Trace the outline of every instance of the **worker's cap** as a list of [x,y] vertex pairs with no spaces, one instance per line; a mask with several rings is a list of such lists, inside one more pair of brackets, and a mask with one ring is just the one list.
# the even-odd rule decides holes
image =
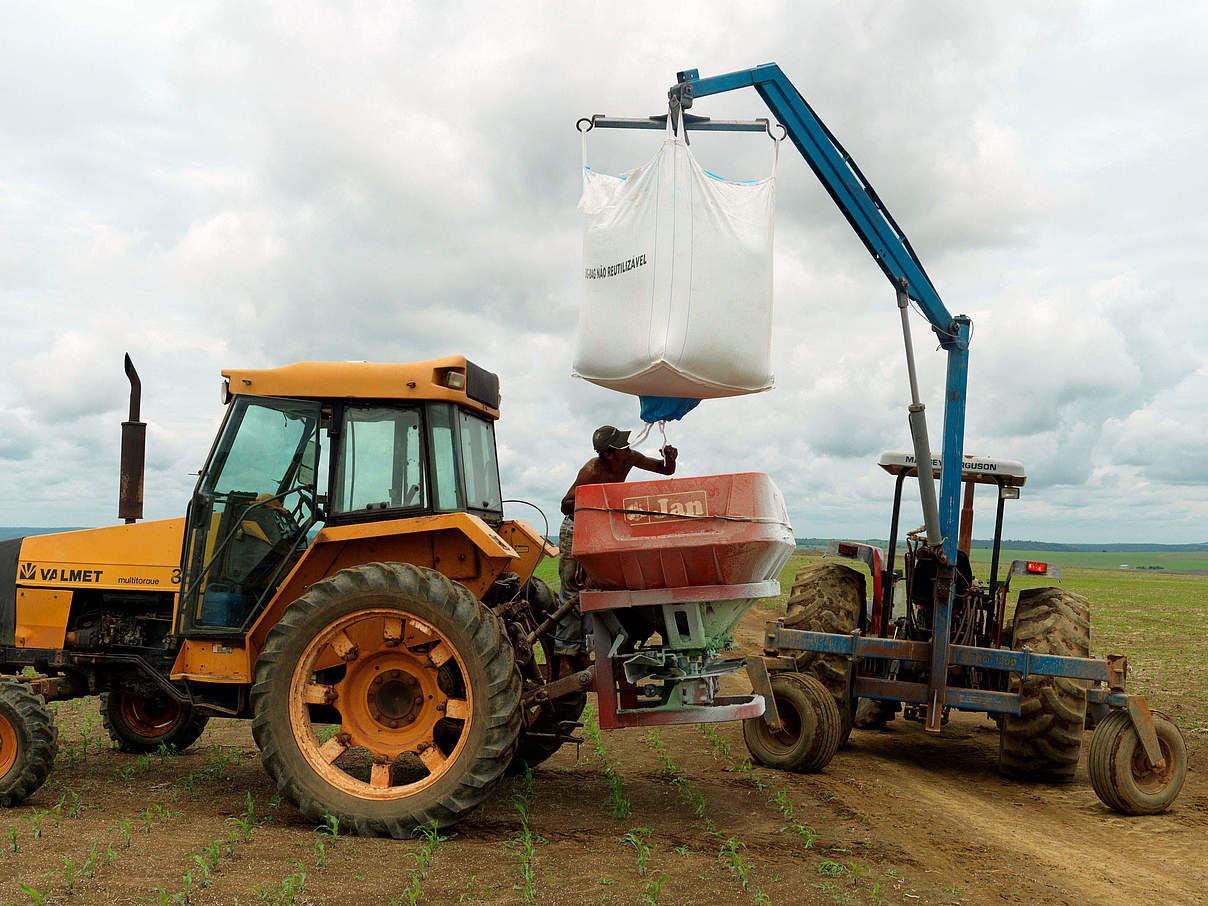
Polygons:
[[630,430],[622,430],[610,425],[603,425],[593,433],[592,444],[597,453],[601,453],[609,449],[626,449],[629,445]]

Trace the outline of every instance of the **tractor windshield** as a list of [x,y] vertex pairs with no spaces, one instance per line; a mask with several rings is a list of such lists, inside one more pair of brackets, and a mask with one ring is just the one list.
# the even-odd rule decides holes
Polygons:
[[246,624],[272,594],[315,518],[315,478],[318,455],[319,404],[314,402],[242,397],[234,402],[190,504],[185,551],[182,617],[186,628],[205,631],[238,629]]

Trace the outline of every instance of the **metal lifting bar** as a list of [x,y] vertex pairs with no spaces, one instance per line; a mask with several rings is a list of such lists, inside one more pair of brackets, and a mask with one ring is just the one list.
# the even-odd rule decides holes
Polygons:
[[[687,132],[763,132],[772,137],[772,123],[766,118],[758,118],[751,120],[720,120],[688,114],[683,114],[680,118]],[[668,114],[654,115],[643,118],[610,117],[604,114],[597,114],[590,117],[579,118],[575,127],[581,132],[586,132],[596,128],[614,129],[666,130]],[[784,127],[776,124],[782,131],[781,138],[785,137]]]

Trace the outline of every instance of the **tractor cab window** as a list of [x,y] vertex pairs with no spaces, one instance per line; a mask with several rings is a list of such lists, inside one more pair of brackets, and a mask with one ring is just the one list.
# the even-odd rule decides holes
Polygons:
[[444,513],[463,510],[462,498],[461,465],[458,454],[457,433],[457,417],[455,407],[447,404],[433,404],[429,408],[433,470],[433,480],[436,510]]
[[347,407],[344,411],[339,458],[331,497],[333,514],[382,510],[421,509],[428,506],[428,493],[425,479],[421,416],[419,408]]
[[489,518],[501,518],[502,507],[493,422],[443,402],[428,406],[428,413],[435,510],[439,512],[467,511]]
[[502,511],[502,506],[493,425],[487,420],[462,412],[460,416],[461,426],[460,434],[463,469],[465,477],[466,505],[469,510]]
[[190,503],[185,550],[182,615],[185,628],[203,632],[239,629],[247,625],[271,596],[305,544],[306,533],[315,520],[316,478],[319,460],[319,403],[242,397],[234,402]]

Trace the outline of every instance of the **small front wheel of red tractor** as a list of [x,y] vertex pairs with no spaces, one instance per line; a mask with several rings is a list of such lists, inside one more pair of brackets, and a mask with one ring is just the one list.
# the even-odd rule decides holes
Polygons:
[[1167,809],[1181,791],[1187,772],[1187,754],[1184,740],[1176,725],[1160,712],[1151,712],[1163,763],[1162,769],[1156,769],[1149,761],[1127,711],[1114,709],[1097,727],[1091,739],[1088,755],[1088,773],[1096,793],[1107,806],[1128,815],[1156,814]]
[[779,769],[810,773],[822,770],[834,756],[840,744],[843,726],[837,705],[827,688],[814,675],[792,672],[771,674],[771,684],[782,729],[773,732],[763,717],[745,719],[743,725],[744,740],[751,755],[762,764]]
[[198,739],[208,723],[208,717],[195,713],[191,705],[180,703],[165,694],[147,696],[127,691],[117,691],[102,694],[100,708],[103,724],[112,739],[124,753],[145,753],[155,751],[163,746],[182,752]]
[[57,729],[42,697],[33,693],[28,685],[11,677],[0,677],[0,808],[20,804],[41,787],[51,771],[57,751]]
[[448,827],[486,798],[512,758],[520,725],[520,680],[510,643],[498,618],[460,585],[433,570],[397,563],[372,563],[346,569],[311,586],[285,613],[269,634],[257,663],[252,695],[253,733],[277,789],[315,823],[332,816],[359,835],[409,836],[419,826]]

